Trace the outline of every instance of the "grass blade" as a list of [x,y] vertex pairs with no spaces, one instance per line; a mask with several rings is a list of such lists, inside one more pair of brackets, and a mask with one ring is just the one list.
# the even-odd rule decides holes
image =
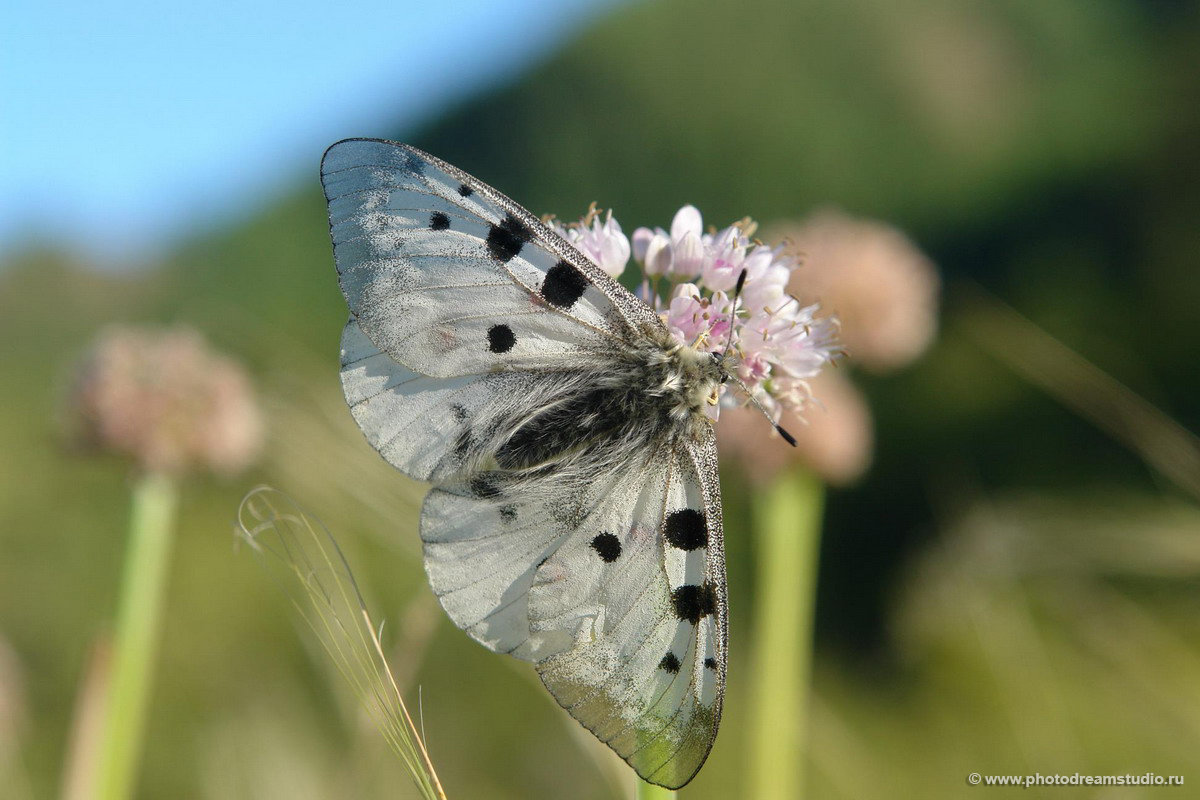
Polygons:
[[238,512],[238,536],[252,547],[286,594],[376,722],[392,750],[404,762],[422,796],[430,800],[445,800],[445,795],[424,743],[424,737],[411,717],[382,650],[378,627],[374,624],[348,564],[336,542],[324,525],[305,511],[283,493],[269,487],[257,487],[244,498]]

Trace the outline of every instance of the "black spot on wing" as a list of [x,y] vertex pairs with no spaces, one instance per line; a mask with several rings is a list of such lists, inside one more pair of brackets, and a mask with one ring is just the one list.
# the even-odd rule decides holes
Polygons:
[[569,309],[583,294],[588,284],[588,280],[576,267],[565,261],[559,261],[547,273],[541,289],[542,296],[550,303],[562,309]]
[[681,664],[678,658],[671,652],[667,652],[658,665],[660,669],[672,674],[677,674],[680,670]]
[[448,216],[444,212],[436,211],[431,214],[429,226],[431,230],[438,231],[445,230],[450,227],[450,221]]
[[499,512],[501,519],[506,523],[512,522],[517,517],[517,509],[515,505],[510,504],[499,507]]
[[615,561],[620,557],[622,550],[620,540],[613,533],[605,532],[596,536],[591,542],[591,546],[597,553],[602,560],[607,563],[611,563]]
[[711,657],[704,658],[704,666],[709,669],[716,671],[717,669],[717,663],[715,659]]
[[490,255],[497,260],[506,263],[519,254],[524,244],[532,239],[532,231],[523,223],[510,213],[500,223],[492,225],[487,236],[487,246]]
[[464,183],[458,187],[458,194],[463,197],[467,197],[473,194],[473,189],[469,186]]
[[510,351],[515,344],[516,339],[512,330],[508,325],[502,324],[495,324],[488,331],[488,346],[490,351],[494,353],[504,353]]
[[461,423],[467,419],[468,413],[464,406],[457,404],[452,404],[450,408],[455,420]]
[[667,541],[673,547],[687,551],[698,549],[707,546],[708,537],[705,518],[703,513],[694,509],[681,509],[672,512],[668,515],[665,526],[664,534]]
[[694,624],[704,617],[715,613],[716,607],[716,596],[710,584],[706,583],[702,585],[684,585],[672,591],[672,601],[676,616],[681,620],[686,620]]

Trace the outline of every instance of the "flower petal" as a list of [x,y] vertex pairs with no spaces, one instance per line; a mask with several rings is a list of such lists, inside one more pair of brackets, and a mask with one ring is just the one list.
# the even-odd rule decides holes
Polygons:
[[669,239],[664,232],[658,230],[648,244],[645,259],[645,271],[647,275],[662,275],[670,271],[673,261],[673,254]]
[[632,239],[632,249],[633,257],[638,261],[645,264],[649,245],[655,236],[655,232],[645,227],[640,227],[633,232]]
[[671,227],[671,240],[673,245],[678,245],[689,232],[699,238],[703,232],[702,218],[698,209],[689,204],[679,209],[673,219]]
[[699,234],[689,230],[683,236],[681,240],[672,243],[673,259],[671,267],[671,273],[680,277],[693,278],[700,274],[705,254]]

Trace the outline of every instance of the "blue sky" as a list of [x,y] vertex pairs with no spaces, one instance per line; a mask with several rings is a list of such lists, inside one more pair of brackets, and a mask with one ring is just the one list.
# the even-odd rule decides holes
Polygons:
[[73,2],[17,2],[6,11],[0,50],[0,254],[32,240],[58,242],[89,257],[114,265],[146,258],[191,227],[219,223],[255,207],[317,167],[323,147],[345,136],[383,135],[425,119],[445,105],[483,87],[506,80],[542,58],[611,4],[611,0],[409,2],[320,3],[309,0],[196,3],[131,2]]

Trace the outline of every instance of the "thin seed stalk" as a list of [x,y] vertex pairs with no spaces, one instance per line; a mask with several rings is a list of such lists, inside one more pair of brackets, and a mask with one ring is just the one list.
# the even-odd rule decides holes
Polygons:
[[163,475],[149,474],[140,478],[133,490],[129,537],[123,571],[114,636],[111,673],[99,734],[95,797],[99,800],[125,800],[132,796],[144,737],[144,730],[159,639],[164,592],[170,559],[173,522],[177,500],[177,489],[173,480]]
[[752,640],[754,652],[752,716],[748,758],[750,797],[762,800],[797,800],[802,797],[805,778],[808,695],[811,676],[813,619],[820,534],[824,501],[824,484],[806,470],[794,469],[781,473],[761,496],[756,517],[757,593]]

